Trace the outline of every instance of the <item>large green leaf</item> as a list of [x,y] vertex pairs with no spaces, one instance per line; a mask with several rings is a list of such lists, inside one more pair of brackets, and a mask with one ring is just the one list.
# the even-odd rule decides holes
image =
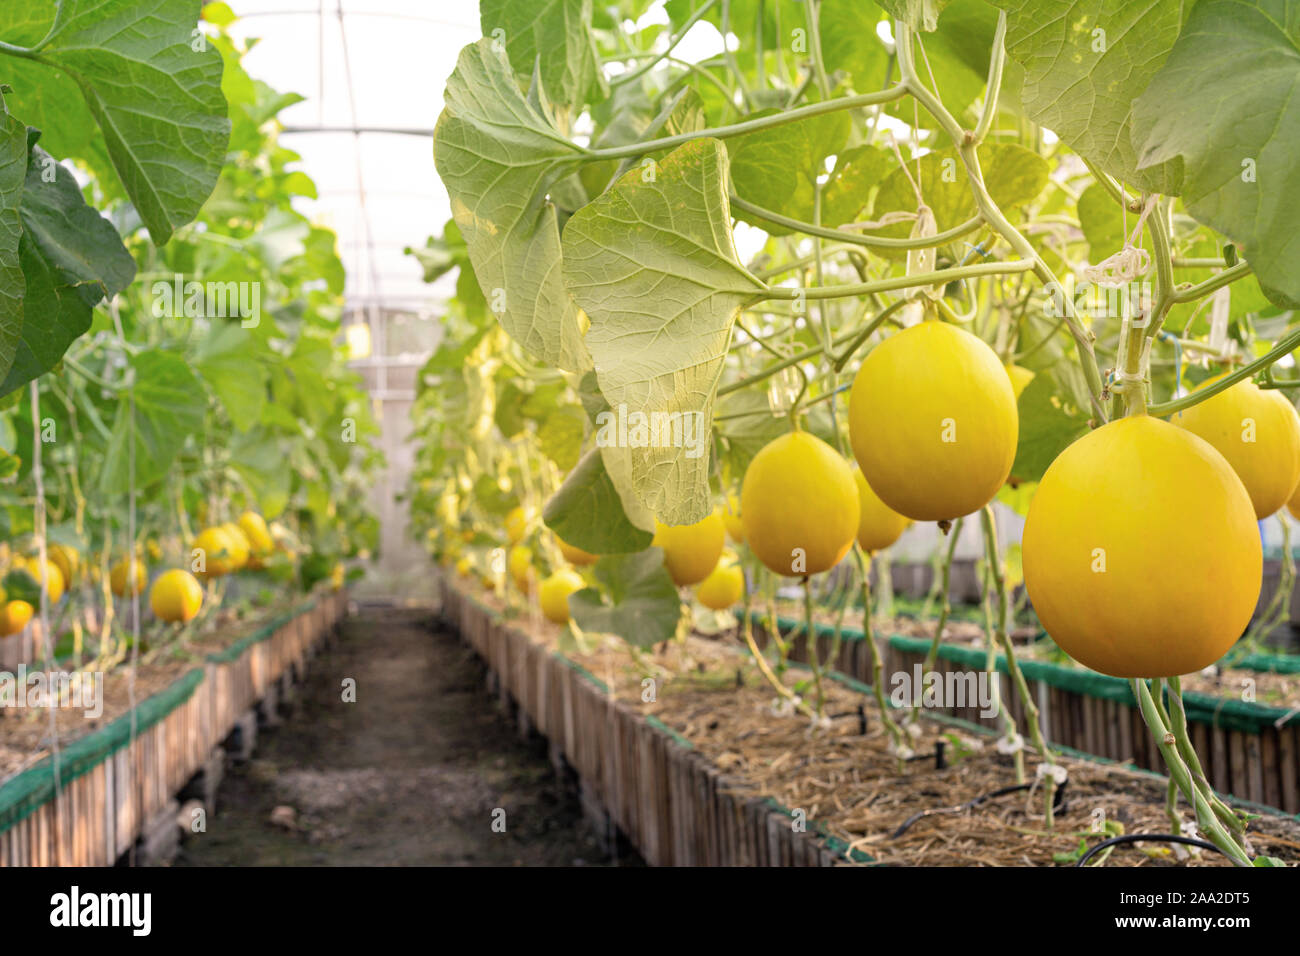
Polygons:
[[682,611],[682,604],[676,588],[663,563],[663,554],[660,548],[648,548],[635,554],[607,555],[595,563],[592,573],[600,587],[580,590],[570,597],[570,609],[575,621],[585,631],[613,634],[644,650],[675,636]]
[[[1139,169],[1136,151],[1131,140],[1133,102],[1165,62],[1192,4],[1191,0],[994,0],[1007,14],[1007,53],[1026,70],[1021,100],[1030,118],[1057,134],[1067,145],[1123,181],[1154,191],[1177,193],[1180,174],[1177,164]],[[1193,109],[1192,117],[1200,119],[1199,110]]]
[[27,168],[28,154],[27,131],[22,123],[6,113],[0,113],[0,374],[7,373],[13,362],[23,326],[23,302],[25,283],[20,263],[20,243],[22,232],[20,208]]
[[[35,55],[25,60],[6,59],[6,79],[15,89],[9,100],[12,112],[30,125],[58,131],[50,139],[52,147],[94,160],[88,134],[92,119],[102,133],[104,146],[129,196],[156,243],[165,243],[177,227],[192,220],[216,184],[231,130],[221,89],[222,63],[220,53],[194,38],[197,8],[191,0],[151,0],[141,3],[107,3],[102,0],[62,0],[56,7],[38,3],[49,30]],[[33,12],[26,4],[4,4],[22,11],[0,13],[0,39],[16,35],[31,43]],[[71,92],[79,88],[81,101]]]
[[1133,107],[1141,166],[1181,161],[1184,174],[1182,196],[1190,214],[1241,244],[1269,300],[1283,307],[1300,307],[1300,234],[1295,226],[1300,215],[1300,99],[1300,5],[1291,0],[1200,0],[1169,57]]
[[[629,450],[632,484],[638,499],[666,524],[691,524],[709,514],[709,452],[687,440],[687,427],[707,446],[714,397],[737,312],[766,288],[739,264],[733,242],[728,204],[726,152],[719,140],[703,138],[681,146],[660,163],[651,182],[637,168],[624,175],[610,190],[573,216],[564,233],[565,282],[592,321],[587,337],[602,393],[612,407],[602,442]],[[649,421],[679,422],[681,442],[661,433],[644,444],[623,422],[633,423],[639,414]]]
[[497,30],[514,71],[525,83],[533,75],[535,66],[546,94],[552,104],[581,108],[593,87],[603,88],[603,76],[599,70],[590,29],[592,15],[591,0],[482,0],[479,5],[482,35],[492,38]]
[[142,488],[163,477],[190,435],[201,432],[207,403],[203,387],[180,354],[154,349],[136,354],[131,361],[135,381],[132,389],[121,392],[101,478],[101,489],[106,494],[123,494],[132,487]]
[[584,456],[544,508],[543,517],[546,524],[567,543],[596,554],[610,554],[640,551],[649,546],[653,534],[639,528],[628,519],[617,491],[606,470],[600,452],[594,448]]
[[496,314],[507,332],[542,361],[576,373],[591,366],[583,344],[580,314],[561,279],[561,243],[554,206],[545,199],[546,188],[574,166],[580,151],[557,131],[549,118],[521,93],[504,52],[494,52],[493,41],[485,39],[463,49],[445,92],[445,106],[434,135],[434,162],[450,197],[453,216],[468,246],[478,281],[492,308],[504,307]]
[[31,146],[20,213],[23,232],[19,250],[25,284],[21,335],[13,354],[13,361],[0,387],[0,394],[8,394],[52,368],[63,356],[70,344],[89,329],[95,304],[124,290],[135,276],[135,263],[112,224],[86,203],[72,173],[37,146]]

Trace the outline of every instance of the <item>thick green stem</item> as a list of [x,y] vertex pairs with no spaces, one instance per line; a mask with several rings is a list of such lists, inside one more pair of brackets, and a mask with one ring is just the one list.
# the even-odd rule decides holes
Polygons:
[[[1181,693],[1181,679],[1177,676],[1166,679],[1169,690],[1170,707],[1168,713],[1168,725],[1175,738],[1177,749],[1187,766],[1193,780],[1218,818],[1231,830],[1240,835],[1245,834],[1245,823],[1212,788],[1207,779],[1200,760],[1190,740],[1186,715]],[[1160,706],[1158,698],[1155,703]]]
[[683,133],[659,139],[585,151],[582,156],[583,161],[624,158],[672,148],[700,138],[727,138],[767,129],[808,118],[842,110],[872,106],[900,99],[907,93],[905,87],[901,84],[882,91],[827,100],[802,107],[703,131]]
[[1221,824],[1194,781],[1178,750],[1175,735],[1167,728],[1154,701],[1146,680],[1135,677],[1131,684],[1144,719],[1152,733],[1170,774],[1185,798],[1193,805],[1198,825],[1203,834],[1238,866],[1252,866],[1251,860],[1246,852]]
[[1193,406],[1250,377],[1256,372],[1268,367],[1300,347],[1300,328],[1285,337],[1272,349],[1263,356],[1180,398],[1148,406],[1147,414],[1158,417],[1164,417]]
[[731,207],[784,228],[841,242],[846,244],[870,248],[909,249],[934,248],[945,245],[977,230],[984,221],[977,215],[945,231],[931,236],[900,238],[866,235],[842,229],[834,229],[792,218],[757,205],[741,198],[733,193],[729,198]]
[[754,298],[753,304],[767,300],[787,300],[855,297],[877,293],[946,283],[962,278],[1021,274],[1034,268],[1033,262],[1024,260],[1001,262],[977,263],[908,276],[895,276],[864,283],[853,283],[810,288],[782,286],[772,287]]

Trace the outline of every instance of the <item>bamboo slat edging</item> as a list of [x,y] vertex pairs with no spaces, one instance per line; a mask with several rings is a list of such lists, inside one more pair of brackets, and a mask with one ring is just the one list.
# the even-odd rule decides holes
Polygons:
[[[227,653],[214,654],[174,684],[140,703],[136,713],[163,698],[169,707],[144,727],[137,718],[135,735],[119,741],[128,713],[64,749],[64,757],[80,745],[91,756],[96,739],[105,742],[97,760],[88,755],[86,767],[71,767],[60,761],[60,792],[53,793],[50,757],[0,783],[0,867],[42,865],[100,866],[112,864],[133,845],[142,828],[200,768],[246,710],[232,706],[235,700],[253,704],[247,696],[253,676],[253,656],[258,655],[259,682],[267,685],[292,667],[300,673],[310,652],[341,618],[346,607],[346,592],[332,592],[309,599],[243,641],[240,654],[231,660]],[[16,793],[24,802],[6,816],[6,807],[13,807]],[[193,685],[178,691],[175,684],[186,681]]]
[[[682,736],[658,719],[612,697],[605,682],[574,661],[537,643],[527,632],[442,577],[442,618],[477,652],[541,733],[555,743],[619,828],[652,865],[831,865],[839,861],[872,862],[871,857],[826,834],[824,827],[810,820],[804,832],[793,827],[794,813],[769,796],[755,794],[753,785],[721,773]],[[531,689],[545,685],[545,698]]]
[[[1293,815],[1300,811],[1300,718],[1277,724],[1290,710],[1188,692],[1184,694],[1190,726],[1210,784],[1242,806]],[[1049,685],[1047,719],[1049,743],[1056,749],[1156,773],[1163,769],[1163,759],[1150,740],[1126,682],[1090,672],[1078,672],[1042,662],[1021,661],[1021,667],[1034,693],[1042,679],[1057,673],[1089,679],[1107,690],[1105,697],[1075,686]],[[881,644],[885,674],[910,671],[922,663],[929,641],[895,635]],[[942,644],[937,668],[958,662],[983,668],[984,651]],[[790,648],[792,661],[806,661],[806,641],[801,633]],[[767,636],[762,619],[751,616],[757,643],[765,645]],[[969,722],[987,733],[999,729],[996,717]],[[834,628],[818,624],[819,649],[828,645]],[[926,708],[927,716],[961,717],[951,708]],[[868,667],[847,675],[867,685],[871,675]],[[782,631],[793,630],[802,622],[778,617]],[[1024,731],[1022,716],[1012,700],[1011,708]],[[1278,753],[1278,761],[1266,763],[1264,754]],[[1278,803],[1268,803],[1269,794],[1278,794]],[[999,654],[999,668],[1005,673],[1005,659]],[[1117,725],[1127,721],[1127,733]],[[862,631],[852,632],[860,642]]]

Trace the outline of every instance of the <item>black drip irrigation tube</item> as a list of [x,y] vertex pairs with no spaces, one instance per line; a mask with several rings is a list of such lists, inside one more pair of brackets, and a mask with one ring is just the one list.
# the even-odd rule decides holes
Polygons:
[[1105,848],[1118,845],[1139,842],[1159,842],[1184,844],[1223,853],[1221,849],[1207,841],[1179,835],[1160,833],[1153,834],[1125,834],[1110,838],[1089,849],[1074,866],[1083,867],[1089,859]]
[[[1008,786],[977,797],[963,804],[951,807],[933,808],[921,811],[911,816],[891,835],[890,839],[895,840],[901,837],[910,827],[923,818],[934,815],[959,813],[976,807],[990,800],[1013,793],[1030,790],[1033,784],[1026,783]],[[1058,810],[1062,807],[1067,784],[1063,784],[1056,790],[1053,801],[1053,809]]]

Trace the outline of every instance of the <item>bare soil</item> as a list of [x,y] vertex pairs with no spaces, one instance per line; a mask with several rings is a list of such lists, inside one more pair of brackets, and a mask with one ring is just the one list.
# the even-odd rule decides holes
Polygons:
[[[260,732],[255,759],[228,772],[206,832],[187,839],[178,864],[196,866],[458,865],[541,866],[639,864],[633,856],[607,861],[574,798],[557,778],[540,740],[524,741],[484,690],[483,665],[451,634],[436,629],[430,611],[402,609],[365,610],[344,624],[341,638],[312,663],[295,712],[278,729]],[[356,703],[343,703],[341,687],[345,677],[356,681]],[[492,829],[496,810],[504,810],[505,832]]]

